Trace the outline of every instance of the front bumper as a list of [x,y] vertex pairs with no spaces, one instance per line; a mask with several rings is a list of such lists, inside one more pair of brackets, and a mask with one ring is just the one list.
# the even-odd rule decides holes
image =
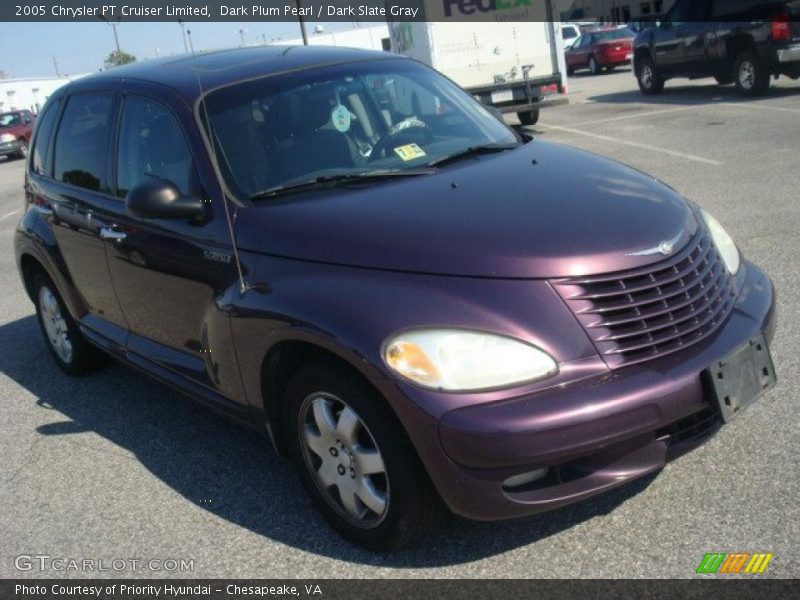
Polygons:
[[0,156],[6,156],[18,153],[22,144],[23,140],[17,139],[16,141],[0,143]]
[[[770,341],[776,329],[774,287],[766,275],[752,264],[745,264],[746,272],[737,302],[726,324],[711,337],[683,351],[650,362],[623,368],[528,396],[460,408],[448,412],[424,436],[437,432],[440,452],[422,452],[427,469],[446,503],[456,513],[478,520],[504,519],[545,511],[607,491],[662,468],[669,459],[698,445],[719,428],[718,410],[710,405],[710,394],[703,373],[708,366],[762,330]],[[505,489],[502,484],[507,478],[543,467],[550,467],[550,474],[543,480],[519,488]],[[422,441],[429,449],[435,444]]]

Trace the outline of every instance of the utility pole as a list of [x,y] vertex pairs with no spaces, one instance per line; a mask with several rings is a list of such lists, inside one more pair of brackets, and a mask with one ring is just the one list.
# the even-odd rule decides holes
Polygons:
[[308,44],[307,31],[306,33],[305,20],[302,14],[302,5],[301,0],[295,0],[296,6],[298,10],[299,18],[299,23],[303,40],[303,44],[307,46]]
[[106,17],[100,16],[99,18],[112,28],[113,33],[115,42],[116,49],[118,56],[121,52],[121,50],[119,41],[116,27],[118,23],[113,23],[109,21]]
[[57,77],[61,77],[61,73],[60,75],[58,64],[55,55],[52,55],[53,61],[54,66],[56,74]]
[[189,43],[189,47],[192,55],[196,54],[195,53],[195,52],[191,35],[191,30],[187,30],[187,34]]
[[178,19],[178,24],[180,27],[182,31],[182,35],[185,54],[189,52],[187,44],[187,39],[184,20]]
[[241,42],[241,46],[244,47],[245,45],[245,40],[244,36],[245,30],[244,28],[237,29],[240,36]]

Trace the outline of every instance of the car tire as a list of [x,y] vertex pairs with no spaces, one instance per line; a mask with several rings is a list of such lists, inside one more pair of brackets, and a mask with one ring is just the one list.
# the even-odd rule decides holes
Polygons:
[[106,363],[106,355],[86,341],[80,332],[76,323],[69,313],[56,287],[48,277],[39,272],[33,278],[32,285],[33,296],[36,307],[37,318],[48,349],[61,370],[70,375],[76,376],[86,374],[99,368]]
[[589,62],[588,64],[590,73],[593,75],[597,75],[602,72],[602,68],[596,60],[593,55],[589,57]]
[[23,141],[14,156],[20,159],[25,159],[28,155],[28,146],[27,142]]
[[525,126],[530,126],[534,125],[538,122],[540,113],[539,108],[531,111],[517,113],[520,123]]
[[750,49],[739,54],[735,63],[735,77],[736,87],[743,96],[750,97],[764,95],[769,89],[771,75],[768,64],[759,58],[755,52]]
[[635,61],[635,66],[637,82],[639,86],[641,93],[645,95],[654,95],[663,92],[665,80],[658,73],[652,59],[648,56],[643,56]]
[[567,75],[570,76],[574,75],[575,71],[575,69],[571,66],[567,66]]
[[286,391],[285,429],[290,451],[305,487],[316,506],[334,530],[349,540],[374,551],[387,551],[406,545],[419,538],[435,524],[441,514],[442,504],[422,464],[399,422],[382,397],[367,384],[334,363],[303,367],[291,378]]

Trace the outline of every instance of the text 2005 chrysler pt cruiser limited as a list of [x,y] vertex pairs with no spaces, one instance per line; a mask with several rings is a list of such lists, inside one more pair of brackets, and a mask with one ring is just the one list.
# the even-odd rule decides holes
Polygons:
[[407,542],[429,526],[442,505],[473,519],[501,519],[534,513],[590,497],[662,468],[668,458],[699,443],[776,381],[767,346],[773,335],[774,286],[761,270],[744,260],[718,220],[652,178],[608,160],[562,146],[521,137],[451,82],[419,63],[387,54],[327,48],[275,47],[220,52],[120,68],[73,82],[52,95],[38,123],[25,182],[27,209],[15,235],[18,264],[53,356],[64,372],[77,375],[98,366],[103,351],[162,380],[244,423],[267,432],[277,449],[294,457],[308,491],[333,527],[352,540],[379,550]]

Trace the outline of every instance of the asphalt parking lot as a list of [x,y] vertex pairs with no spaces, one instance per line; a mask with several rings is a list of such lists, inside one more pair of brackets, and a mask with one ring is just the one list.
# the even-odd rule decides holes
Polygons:
[[612,157],[652,174],[714,213],[736,239],[743,253],[770,273],[778,289],[780,324],[772,349],[780,385],[702,447],[667,466],[660,474],[610,494],[545,515],[506,523],[470,523],[451,516],[434,536],[414,548],[388,555],[374,555],[344,542],[327,528],[304,494],[289,464],[273,456],[264,440],[225,421],[165,387],[117,364],[85,379],[67,378],[56,368],[45,347],[13,262],[12,234],[22,209],[22,161],[0,161],[0,462],[0,577],[89,576],[93,573],[17,571],[14,557],[25,553],[82,559],[193,559],[193,572],[122,571],[121,576],[274,577],[692,577],[705,552],[762,551],[776,555],[764,576],[800,577],[800,466],[796,458],[800,407],[800,199],[800,83],[781,79],[766,98],[743,101],[732,86],[719,87],[708,82],[669,82],[662,97],[641,98],[629,69],[597,77],[577,76],[570,80],[571,104],[543,111],[540,123],[530,129],[540,138],[566,143]]

